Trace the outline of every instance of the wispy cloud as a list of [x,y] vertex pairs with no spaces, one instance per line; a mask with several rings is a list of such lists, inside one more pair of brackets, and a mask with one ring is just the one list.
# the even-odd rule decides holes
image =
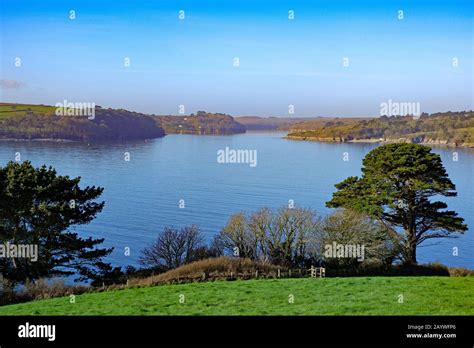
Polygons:
[[0,79],[0,88],[5,89],[17,89],[21,88],[26,87],[26,83],[20,81],[5,79]]

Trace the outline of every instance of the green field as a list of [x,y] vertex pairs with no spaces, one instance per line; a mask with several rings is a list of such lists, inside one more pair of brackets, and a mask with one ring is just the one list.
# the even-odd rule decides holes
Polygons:
[[14,104],[0,103],[0,118],[3,118],[19,116],[25,116],[29,112],[33,112],[37,114],[48,115],[54,114],[56,108],[53,106],[42,105],[20,104]]
[[[474,315],[474,277],[359,277],[361,278],[282,279],[235,281],[223,281],[174,285],[167,285],[90,293],[76,296],[76,302],[71,304],[68,297],[50,299],[0,307],[0,315]],[[294,304],[289,301],[290,295],[294,295]],[[184,295],[184,303],[180,303],[180,295]],[[399,303],[399,295],[403,295],[403,303]]]

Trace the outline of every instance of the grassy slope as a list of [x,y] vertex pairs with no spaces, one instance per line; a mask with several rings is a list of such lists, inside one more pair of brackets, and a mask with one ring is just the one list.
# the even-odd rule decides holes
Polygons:
[[[58,298],[0,307],[0,315],[474,315],[474,277],[359,277],[361,278],[289,279],[269,280],[225,281],[135,288],[98,293],[92,293],[76,296],[76,304],[69,303],[69,298]],[[185,304],[179,304],[179,294],[185,294]],[[398,297],[402,293],[404,297],[404,304],[398,303]],[[288,300],[290,294],[294,295],[294,303],[290,304]]]
[[33,112],[46,115],[55,113],[56,108],[53,106],[40,105],[24,104],[14,104],[0,103],[0,118],[7,118],[19,116],[24,116],[27,114],[27,110],[31,110]]

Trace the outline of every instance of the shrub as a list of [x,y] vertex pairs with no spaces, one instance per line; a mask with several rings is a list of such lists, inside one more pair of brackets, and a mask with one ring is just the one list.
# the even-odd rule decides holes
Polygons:
[[449,272],[450,276],[455,277],[461,277],[470,276],[474,276],[474,270],[471,270],[463,268],[449,268]]
[[226,253],[233,255],[237,252],[240,257],[249,258],[253,260],[264,260],[276,264],[288,267],[305,267],[311,258],[310,247],[307,242],[314,231],[320,219],[315,211],[308,209],[283,207],[276,211],[267,208],[263,208],[249,215],[238,213],[231,216],[226,225],[221,231],[218,238]]
[[14,283],[2,277],[0,278],[1,282],[1,288],[2,290],[0,298],[0,305],[3,305],[16,302],[18,301],[17,297],[18,297],[14,290]]
[[62,279],[57,279],[53,280],[44,278],[41,278],[35,281],[26,281],[20,290],[15,291],[15,286],[9,281],[4,279],[3,284],[3,293],[0,299],[0,305],[3,305],[35,300],[66,296],[73,294],[80,294],[91,290],[90,286],[76,285],[72,286],[70,285],[66,285]]
[[[321,255],[325,265],[329,268],[340,268],[349,269],[363,267],[371,269],[379,267],[389,267],[395,259],[399,258],[401,250],[401,242],[398,235],[393,231],[365,215],[348,209],[338,209],[333,213],[325,217],[318,226],[318,233],[314,233],[314,244],[320,248],[319,253]],[[330,248],[333,243],[344,246],[347,245],[358,245],[364,248],[363,260],[359,261],[356,257],[347,258],[345,257],[339,258],[334,255],[326,255],[325,249],[328,245]]]
[[66,285],[62,279],[57,279],[51,280],[43,278],[36,281],[29,281],[25,282],[24,288],[19,292],[19,296],[22,298],[34,300],[41,299],[45,299],[49,298],[67,296],[73,294],[80,294],[85,292],[89,290],[89,287],[85,286],[77,285],[74,286]]
[[326,276],[331,277],[340,277],[363,276],[450,276],[450,270],[445,266],[438,263],[434,263],[423,265],[418,265],[414,264],[410,265],[401,264],[388,267],[382,264],[372,263],[374,264],[363,264],[357,268],[326,268]]

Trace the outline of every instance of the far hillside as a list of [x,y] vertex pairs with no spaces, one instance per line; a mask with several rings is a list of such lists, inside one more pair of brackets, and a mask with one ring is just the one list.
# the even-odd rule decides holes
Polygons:
[[308,122],[314,120],[326,120],[325,118],[321,118],[289,117],[269,117],[247,116],[239,116],[234,119],[245,126],[247,130],[288,130],[298,124],[302,122]]
[[189,134],[212,135],[227,135],[245,133],[246,129],[245,126],[236,121],[232,116],[220,113],[208,113],[204,111],[198,111],[197,114],[193,114],[186,116],[175,116],[171,115],[155,116],[158,124],[169,134]]
[[431,114],[423,113],[420,117],[406,116],[386,116],[370,119],[352,119],[348,122],[343,119],[324,123],[305,122],[297,125],[291,129],[288,135],[288,139],[339,142],[406,142],[430,144],[438,144],[454,146],[474,147],[474,111],[466,111],[435,113]]
[[346,117],[341,118],[337,117],[323,117],[296,123],[291,126],[290,131],[294,132],[295,131],[309,131],[322,128],[328,128],[346,126],[354,125],[362,121],[368,121],[372,118],[366,118],[356,117],[352,118]]
[[[165,136],[165,132],[150,116],[121,109],[104,109],[98,106],[95,107],[93,117],[85,115],[75,116],[74,109],[69,109],[62,115],[56,115],[56,106],[22,104],[0,103],[0,139],[25,140],[57,140],[80,141],[107,141],[149,139]],[[69,110],[71,115],[67,115]]]

